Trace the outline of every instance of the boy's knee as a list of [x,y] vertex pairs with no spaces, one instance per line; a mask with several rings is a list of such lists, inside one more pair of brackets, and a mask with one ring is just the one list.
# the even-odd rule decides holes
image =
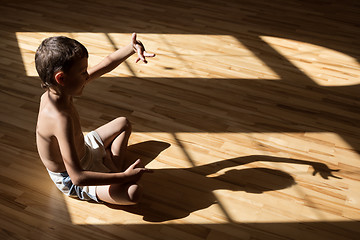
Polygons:
[[115,120],[118,122],[120,128],[123,129],[128,130],[126,131],[131,131],[132,127],[130,121],[125,117],[119,117]]
[[141,199],[143,194],[143,190],[141,186],[137,184],[131,184],[128,189],[128,193],[129,199],[132,204],[137,204]]
[[[137,204],[141,200],[143,193],[142,187],[135,183],[125,185],[119,184],[110,185],[110,187],[108,190],[109,197],[102,197],[104,198],[100,199],[113,204],[126,205],[133,205]],[[99,198],[99,193],[98,196]]]

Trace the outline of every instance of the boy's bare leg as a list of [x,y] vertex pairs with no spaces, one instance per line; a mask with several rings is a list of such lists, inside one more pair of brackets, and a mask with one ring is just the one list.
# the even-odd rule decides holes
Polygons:
[[110,165],[110,169],[118,171],[125,171],[124,167],[127,148],[128,142],[131,132],[131,124],[127,119],[123,117],[119,117],[95,130],[101,138],[104,144],[105,148],[107,152],[107,156],[105,159],[105,164]]
[[141,198],[142,194],[142,190],[140,186],[136,184],[132,183],[128,183],[130,184],[117,184],[105,186],[97,186],[96,191],[97,196],[99,200],[112,204],[123,205],[133,205],[137,203],[138,203]]

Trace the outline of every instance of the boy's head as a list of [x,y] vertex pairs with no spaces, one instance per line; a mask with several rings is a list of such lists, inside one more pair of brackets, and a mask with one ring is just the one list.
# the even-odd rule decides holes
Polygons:
[[75,40],[62,36],[58,36],[56,37],[51,37],[44,40],[43,41],[38,48],[35,55],[35,63],[37,71],[42,81],[41,86],[46,89],[51,87],[57,90],[58,83],[55,78],[55,74],[58,72],[62,72],[67,73],[70,69],[74,63],[84,58],[88,58],[88,51],[82,44]]

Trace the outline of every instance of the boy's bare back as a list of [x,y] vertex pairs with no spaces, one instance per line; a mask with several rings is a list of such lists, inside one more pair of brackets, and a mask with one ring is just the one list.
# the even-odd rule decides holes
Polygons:
[[36,136],[38,152],[43,163],[47,169],[53,172],[62,172],[66,171],[59,145],[59,141],[63,141],[63,139],[58,139],[63,136],[57,136],[55,130],[66,131],[59,129],[60,125],[58,124],[59,120],[65,118],[72,121],[74,133],[74,137],[75,149],[80,160],[85,153],[85,147],[83,135],[81,128],[78,114],[72,103],[66,107],[59,99],[59,97],[47,90],[41,97],[36,130]]

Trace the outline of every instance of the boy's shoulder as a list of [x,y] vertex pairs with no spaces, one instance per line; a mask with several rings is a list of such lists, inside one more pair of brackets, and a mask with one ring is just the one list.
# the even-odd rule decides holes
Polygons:
[[67,116],[69,113],[68,109],[60,104],[55,100],[51,98],[47,92],[46,92],[41,96],[40,101],[39,116],[43,116],[49,118],[56,118],[56,119]]
[[48,133],[44,135],[54,135],[56,130],[60,127],[65,125],[71,121],[72,117],[71,110],[65,107],[58,104],[54,100],[50,98],[46,91],[41,97],[40,102],[40,106],[38,116],[37,127],[38,131]]

